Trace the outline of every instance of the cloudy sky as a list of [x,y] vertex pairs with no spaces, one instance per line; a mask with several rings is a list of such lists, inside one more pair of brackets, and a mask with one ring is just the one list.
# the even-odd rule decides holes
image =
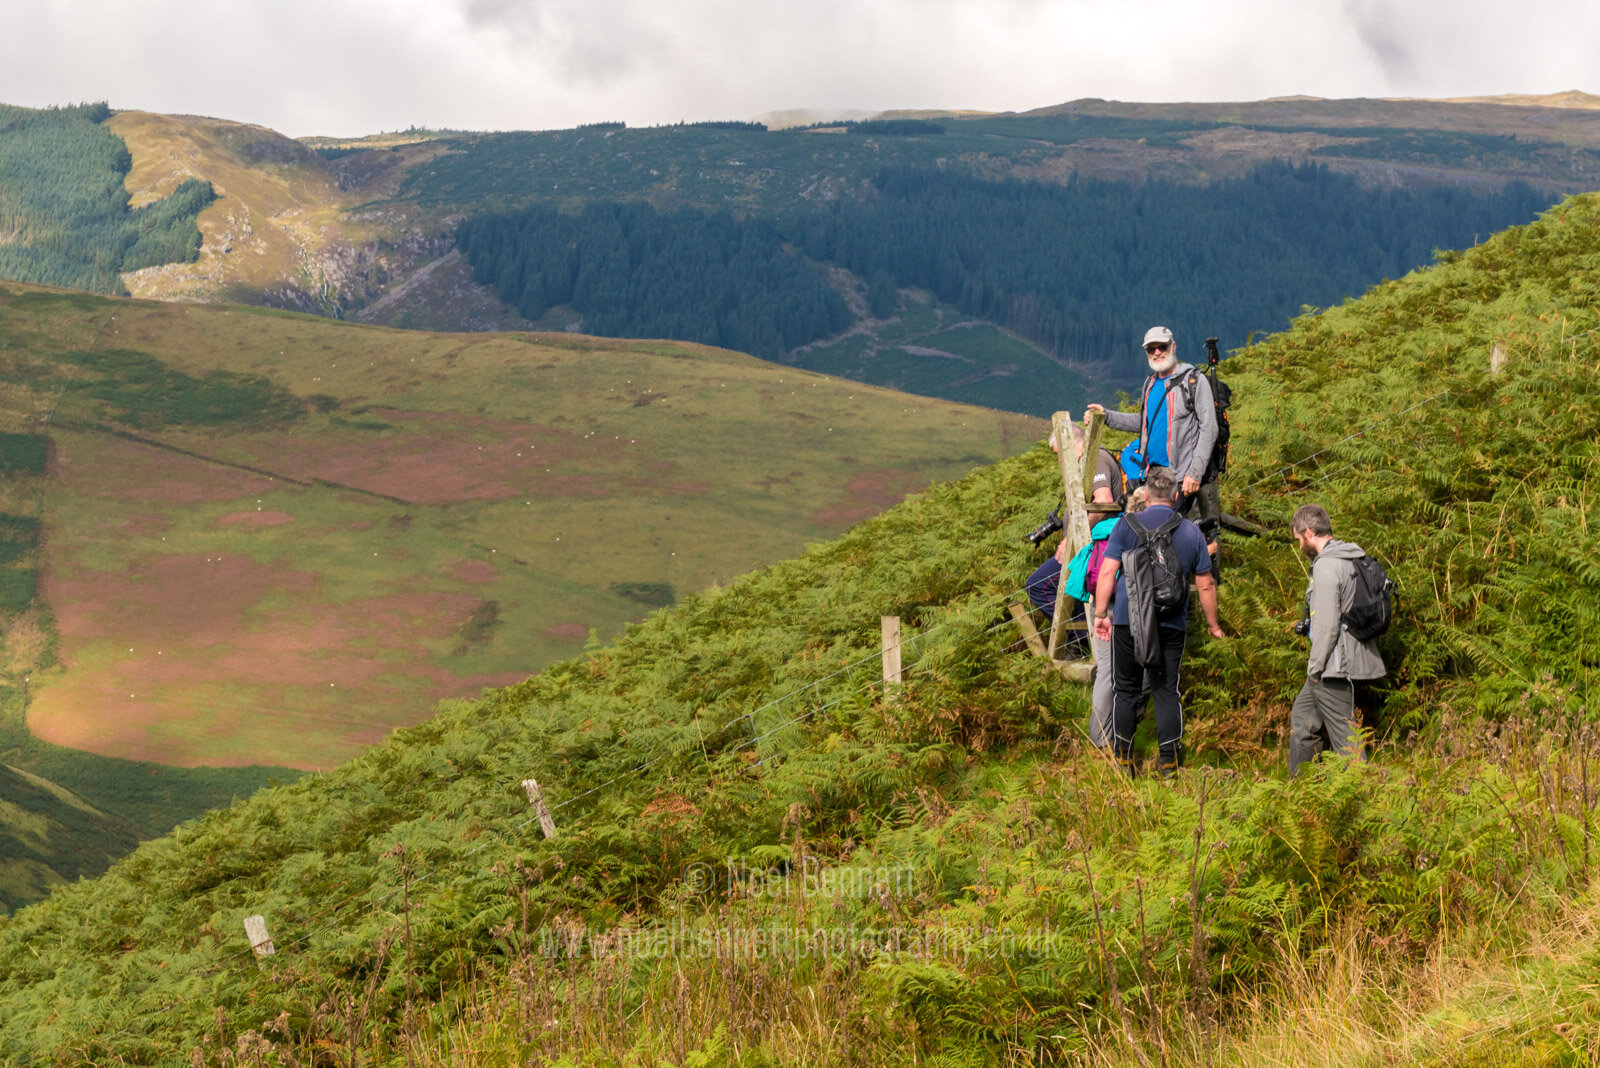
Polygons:
[[537,129],[616,119],[637,125],[690,119],[747,118],[784,109],[964,108],[1018,111],[1084,97],[1130,100],[1240,100],[1301,93],[1323,96],[1446,96],[1600,90],[1600,3],[1595,0],[792,0],[213,0],[5,0],[0,41],[0,102],[33,106],[104,98],[117,108],[205,114],[259,123],[292,135],[356,135],[417,125],[474,129]]

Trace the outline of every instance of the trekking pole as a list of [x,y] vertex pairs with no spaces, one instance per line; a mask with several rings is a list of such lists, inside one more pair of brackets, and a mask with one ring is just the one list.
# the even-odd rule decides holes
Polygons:
[[[1201,486],[1199,493],[1200,528],[1207,543],[1218,543],[1218,551],[1211,555],[1213,580],[1220,584],[1221,558],[1220,534],[1222,523],[1222,509],[1220,495],[1220,479],[1226,468],[1226,438],[1223,437],[1221,450],[1214,446],[1212,461],[1214,474],[1210,482]],[[1218,407],[1219,418],[1218,433],[1221,438],[1227,417],[1219,402],[1218,371],[1220,356],[1217,337],[1205,338],[1206,368],[1205,373],[1209,381],[1214,402]]]

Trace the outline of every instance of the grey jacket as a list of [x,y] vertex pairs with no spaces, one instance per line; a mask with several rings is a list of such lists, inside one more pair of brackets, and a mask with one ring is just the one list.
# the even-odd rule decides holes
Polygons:
[[1350,635],[1341,622],[1341,615],[1352,607],[1355,595],[1355,566],[1350,562],[1364,555],[1363,549],[1353,543],[1330,539],[1314,560],[1306,595],[1310,618],[1312,647],[1307,667],[1307,675],[1366,680],[1386,675],[1386,668],[1373,641],[1363,642]]
[[[1171,469],[1179,478],[1190,477],[1201,480],[1219,431],[1209,378],[1189,363],[1178,362],[1170,376],[1167,399],[1168,455],[1172,462]],[[1141,396],[1141,411],[1132,413],[1106,410],[1106,425],[1115,430],[1139,434],[1141,454],[1147,454],[1148,429],[1142,416],[1155,376],[1146,379]],[[1193,377],[1194,411],[1187,404],[1187,377]]]

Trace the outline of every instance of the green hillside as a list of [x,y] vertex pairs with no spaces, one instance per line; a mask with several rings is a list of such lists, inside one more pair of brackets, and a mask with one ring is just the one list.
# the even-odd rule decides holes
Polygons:
[[168,263],[195,261],[202,241],[195,217],[216,199],[211,183],[190,177],[162,198],[132,210],[124,179],[133,165],[127,145],[104,124],[111,114],[105,103],[39,110],[0,105],[0,278],[125,294],[120,273]]
[[265,784],[341,763],[393,729],[425,718],[436,702],[519,680],[693,591],[837,533],[925,485],[1031,446],[1043,426],[1024,417],[933,402],[776,367],[736,353],[665,343],[610,344],[575,335],[447,335],[385,330],[249,308],[132,302],[12,285],[0,295],[0,760],[60,784],[148,837]]
[[[1540,122],[1552,109],[1440,105],[1390,109],[1375,121],[1359,113],[1362,101],[1325,101],[1286,113],[1249,105],[1124,105],[1090,102],[1020,114],[945,119],[890,131],[869,122],[776,131],[702,123],[637,129],[602,125],[571,130],[469,134],[442,137],[455,151],[409,172],[398,195],[423,207],[488,205],[500,209],[536,200],[638,198],[776,213],[847,196],[886,166],[935,167],[942,160],[978,163],[990,177],[1057,176],[1112,177],[1067,148],[1107,158],[1105,172],[1133,170],[1126,178],[1207,182],[1241,175],[1269,158],[1361,160],[1369,166],[1427,161],[1446,169],[1532,179],[1570,190],[1586,188],[1600,173],[1600,114],[1556,112],[1554,122]],[[1222,132],[1256,136],[1262,143],[1249,150],[1241,140],[1225,162],[1209,141]],[[1311,139],[1298,144],[1269,141],[1289,134]],[[1096,114],[1137,109],[1144,114]]]
[[0,765],[0,914],[45,897],[53,886],[74,880],[81,875],[98,875],[113,861],[127,854],[139,841],[131,827],[103,813],[59,785],[9,765]]
[[[1440,188],[1375,190],[1320,166],[1269,163],[1238,178],[1202,185],[1171,182],[998,182],[941,168],[883,168],[856,198],[818,207],[785,207],[781,225],[759,215],[745,220],[681,208],[667,214],[641,204],[591,203],[572,216],[546,206],[465,219],[455,237],[475,276],[531,320],[562,306],[581,316],[584,329],[610,336],[666,336],[726,346],[811,367],[850,367],[862,379],[963,400],[984,387],[1000,407],[1048,417],[1053,405],[1073,407],[1143,380],[1144,359],[1134,342],[1152,322],[1166,323],[1191,344],[1212,335],[1232,346],[1283,323],[1305,305],[1330,303],[1431,260],[1432,249],[1464,247],[1480,236],[1535,217],[1553,199],[1520,182],[1495,191]],[[1048,373],[1030,375],[997,353],[971,359],[940,347],[950,335],[883,353],[901,331],[899,310],[915,313],[901,289],[930,293],[965,317],[964,328],[996,323],[1031,343]],[[854,324],[839,353],[829,337],[851,322],[841,302],[800,253],[841,279],[867,280],[867,322]],[[870,339],[881,344],[871,358],[837,360]],[[1086,396],[1080,381],[1091,369],[1101,392]],[[956,381],[938,378],[940,366],[958,368]],[[1009,363],[1010,375],[983,381]]]
[[[1069,147],[1092,142],[1159,147],[1179,157],[1200,157],[1196,142],[1225,124],[1071,114],[853,123],[834,132],[697,125],[631,130],[619,126],[457,138],[450,153],[410,171],[392,201],[466,214],[454,237],[475,278],[525,318],[540,320],[556,308],[594,332],[614,336],[664,336],[724,345],[809,367],[831,366],[862,380],[967,402],[982,394],[1003,408],[1047,416],[1046,394],[1069,395],[1072,408],[1111,389],[1132,387],[1143,365],[1131,342],[1152,322],[1169,323],[1184,338],[1220,337],[1230,347],[1282,326],[1305,305],[1326,305],[1429,262],[1432,249],[1470,246],[1480,236],[1530,219],[1556,195],[1511,179],[1524,152],[1531,176],[1544,156],[1513,136],[1362,128],[1360,138],[1306,130],[1330,141],[1293,166],[1267,157],[1242,172],[1208,176],[1200,164],[1169,174],[1095,176],[1056,158]],[[894,344],[901,290],[929,292],[974,324],[998,324],[1034,350],[1017,359],[987,354],[976,360],[927,344],[911,352]],[[1343,156],[1490,171],[1487,181],[1380,182],[1329,168]],[[802,269],[803,260],[828,268],[836,287],[876,308],[857,315],[839,353],[825,338],[841,329],[815,293],[821,273]],[[741,269],[737,298],[707,274],[775,244],[775,232],[793,247]],[[1567,189],[1600,183],[1600,152],[1564,147],[1587,160],[1565,176]]]
[[[599,648],[398,733],[340,769],[268,791],[144,845],[100,879],[71,886],[0,924],[0,1052],[20,1063],[253,1063],[914,1064],[1580,1064],[1593,1057],[1600,961],[1595,874],[1600,745],[1589,698],[1599,664],[1600,548],[1593,520],[1599,349],[1600,200],[1584,196],[1468,252],[1310,317],[1230,359],[1236,438],[1225,503],[1281,533],[1230,542],[1221,602],[1228,640],[1193,639],[1186,677],[1190,763],[1175,785],[1124,778],[1081,742],[1087,698],[1021,653],[1003,608],[1036,560],[1020,537],[1057,497],[1052,462],[1043,447],[923,493],[792,560],[685,599]],[[1280,737],[1305,654],[1292,636],[1307,565],[1281,532],[1288,513],[1310,500],[1328,504],[1339,532],[1385,560],[1402,585],[1401,618],[1382,643],[1392,674],[1376,695],[1371,764],[1326,763],[1286,783]],[[878,672],[879,617],[889,613],[907,627],[906,683],[886,693]],[[278,952],[255,962],[240,921],[263,914]],[[539,781],[558,830],[543,838],[520,783]]]
[[[606,122],[571,130],[497,133],[428,131],[301,144],[244,123],[124,112],[108,120],[134,157],[126,183],[138,202],[169,194],[191,171],[213,181],[221,197],[197,219],[204,239],[197,261],[125,274],[132,293],[165,299],[229,299],[409,328],[567,330],[712,343],[877,385],[1040,415],[1057,395],[1072,407],[1131,385],[1140,363],[1128,340],[1159,320],[1191,339],[1219,335],[1229,347],[1281,327],[1306,304],[1327,305],[1427,262],[1433,248],[1468,247],[1483,235],[1529,219],[1559,196],[1600,185],[1600,113],[1567,108],[1474,103],[1355,100],[1159,106],[1087,100],[1019,115],[895,118],[780,131],[729,121],[637,129]],[[523,247],[484,249],[467,231],[537,229],[503,223],[505,214],[560,219]],[[655,209],[651,241],[629,240],[612,221]],[[656,241],[664,219],[689,220],[669,242]],[[738,285],[703,283],[736,261]]]

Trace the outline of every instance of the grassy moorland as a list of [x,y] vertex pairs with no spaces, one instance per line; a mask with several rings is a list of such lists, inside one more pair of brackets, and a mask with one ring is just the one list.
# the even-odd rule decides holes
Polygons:
[[45,897],[53,886],[86,875],[99,875],[111,862],[127,854],[139,841],[135,830],[124,822],[108,815],[46,778],[0,764],[0,912],[6,912]]
[[245,307],[175,307],[9,285],[0,289],[0,358],[6,365],[0,454],[1,759],[68,790],[145,836],[305,768],[332,768],[393,730],[424,718],[436,702],[515,681],[698,589],[837,533],[928,484],[1028,447],[1042,431],[1028,418],[906,397],[695,345],[603,342],[573,335],[509,336],[403,333]]
[[1027,446],[1038,430],[1027,419],[921,401],[690,345],[610,345],[569,335],[468,337],[394,332],[249,309],[118,303],[38,291],[10,291],[2,309],[18,379],[33,388],[25,404],[48,411],[49,473],[31,475],[45,546],[32,569],[20,558],[13,572],[38,577],[65,667],[32,679],[27,720],[40,738],[109,755],[179,764],[271,764],[328,768],[423,712],[432,701],[515,680],[664,603],[840,530],[929,482]]
[[1041,353],[1033,344],[988,322],[971,317],[925,290],[909,289],[896,292],[896,302],[877,319],[862,300],[862,319],[845,333],[794,350],[785,360],[795,366],[925,396],[963,397],[969,402],[1000,408],[1081,410],[1081,398],[1110,395],[1096,376],[1070,371]]
[[[1600,379],[1600,202],[1585,196],[1465,253],[1300,321],[1229,361],[1237,403],[1227,506],[1273,527],[1308,499],[1328,504],[1339,532],[1387,562],[1403,589],[1399,622],[1381,643],[1392,672],[1370,701],[1371,762],[1325,762],[1286,782],[1281,737],[1305,653],[1291,636],[1307,564],[1281,535],[1230,542],[1222,598],[1227,640],[1194,640],[1187,672],[1190,762],[1175,785],[1122,777],[1080,742],[1087,698],[1020,653],[1003,609],[1035,560],[1019,537],[1055,498],[1053,467],[1043,447],[925,492],[799,557],[692,596],[598,648],[406,729],[329,774],[268,791],[146,844],[100,879],[66,888],[0,924],[0,1053],[20,1063],[769,1065],[774,1064],[1585,1064],[1596,1058],[1599,749],[1591,697],[1599,664],[1600,568],[1592,489]],[[907,681],[884,693],[877,664],[880,614],[905,621]],[[556,837],[543,838],[519,783],[534,776],[553,810]],[[264,914],[278,952],[255,962],[240,920]]]

